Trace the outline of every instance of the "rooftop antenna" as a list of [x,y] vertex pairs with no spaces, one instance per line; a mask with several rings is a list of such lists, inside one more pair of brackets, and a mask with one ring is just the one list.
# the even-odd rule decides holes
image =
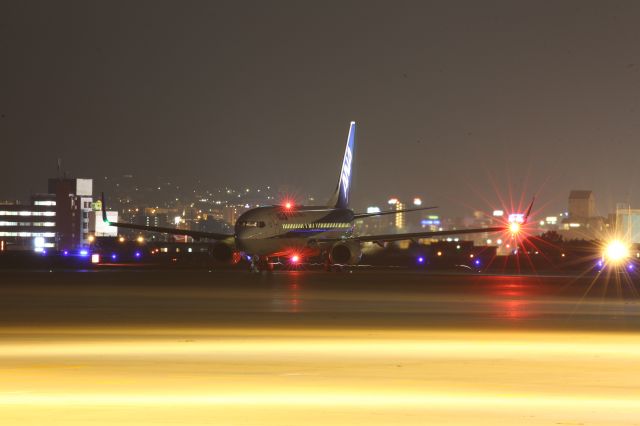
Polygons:
[[57,163],[58,179],[61,180],[62,178],[62,160],[59,156],[57,159]]

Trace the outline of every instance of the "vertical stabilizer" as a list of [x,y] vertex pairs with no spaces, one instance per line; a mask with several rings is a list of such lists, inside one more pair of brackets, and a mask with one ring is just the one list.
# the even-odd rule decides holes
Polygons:
[[349,193],[352,174],[352,170],[355,141],[356,124],[353,120],[350,125],[345,152],[343,159],[342,166],[337,186],[335,192],[329,201],[327,206],[338,208],[348,208],[349,198]]

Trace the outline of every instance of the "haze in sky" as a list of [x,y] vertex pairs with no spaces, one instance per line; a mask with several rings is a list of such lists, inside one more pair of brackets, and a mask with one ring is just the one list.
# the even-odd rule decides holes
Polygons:
[[426,203],[441,205],[448,213],[491,208],[502,198],[537,195],[543,209],[552,213],[565,209],[569,189],[594,189],[600,214],[606,214],[619,200],[640,207],[637,187],[640,144],[640,3],[631,1],[581,1],[303,2],[188,2],[5,1],[0,3],[0,143],[2,149],[0,198],[27,198],[29,193],[46,190],[45,179],[56,174],[56,158],[63,157],[64,167],[73,176],[98,178],[107,175],[170,176],[187,186],[194,181],[211,182],[211,186],[264,184],[297,186],[301,192],[329,196],[337,179],[349,121],[359,122],[353,200],[357,207],[389,198],[421,196]]

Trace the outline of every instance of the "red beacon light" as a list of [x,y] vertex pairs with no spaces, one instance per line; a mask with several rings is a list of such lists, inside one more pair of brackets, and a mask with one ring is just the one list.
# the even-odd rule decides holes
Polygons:
[[299,255],[294,255],[290,258],[291,262],[291,263],[295,264],[299,263],[300,259]]
[[509,230],[511,234],[515,235],[520,233],[521,229],[521,223],[515,222],[511,222],[509,225]]
[[291,210],[293,209],[295,205],[293,201],[291,199],[287,198],[288,199],[284,199],[281,203],[282,208],[285,210]]

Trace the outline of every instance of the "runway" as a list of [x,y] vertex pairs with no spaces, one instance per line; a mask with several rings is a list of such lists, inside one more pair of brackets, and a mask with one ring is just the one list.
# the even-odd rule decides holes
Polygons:
[[243,425],[356,424],[640,424],[640,341],[638,334],[640,311],[632,282],[616,276],[594,282],[592,277],[515,277],[464,275],[436,275],[396,271],[381,271],[334,274],[298,271],[259,275],[230,272],[150,271],[144,272],[0,272],[0,424],[236,424]]

